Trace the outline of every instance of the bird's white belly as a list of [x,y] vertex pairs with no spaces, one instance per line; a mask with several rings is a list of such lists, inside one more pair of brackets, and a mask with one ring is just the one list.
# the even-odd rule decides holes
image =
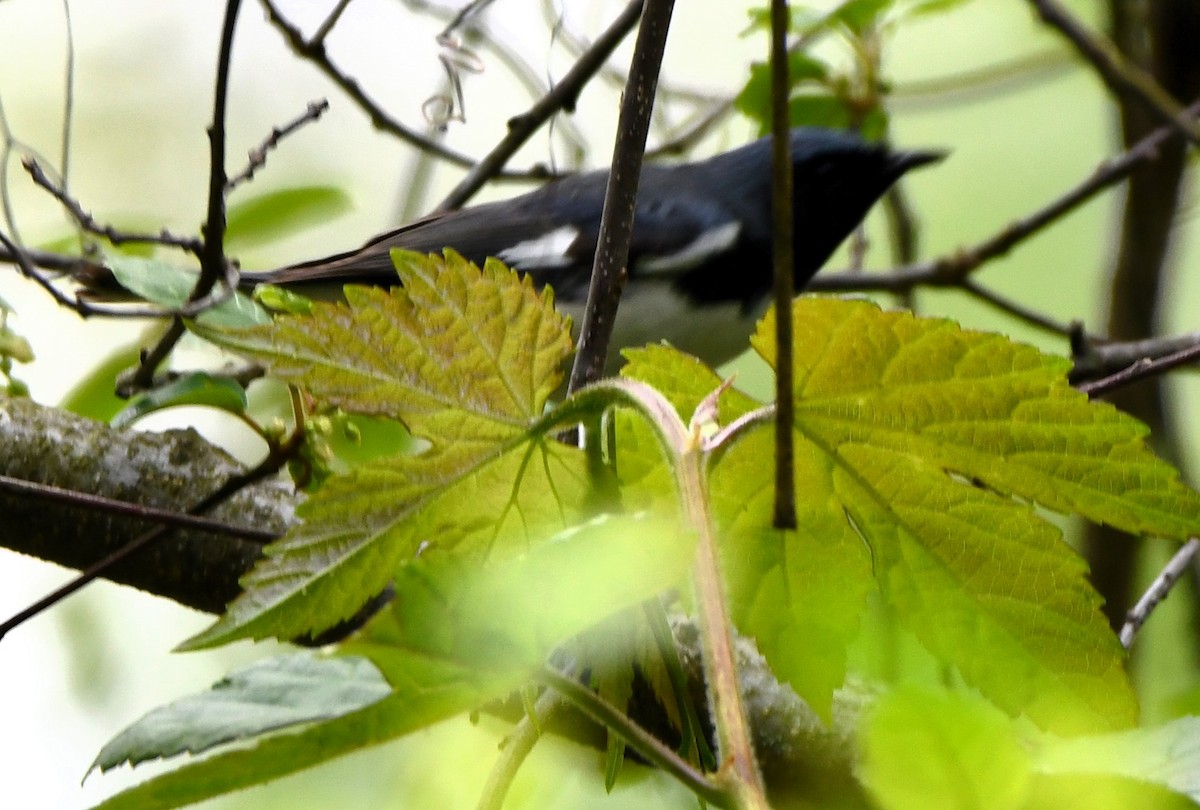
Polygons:
[[[728,302],[701,306],[679,293],[670,284],[645,281],[627,287],[620,301],[610,352],[609,372],[619,369],[619,349],[664,341],[699,358],[714,367],[733,359],[748,348],[750,335],[766,307],[767,299],[748,309],[739,302]],[[558,302],[558,308],[573,318],[576,339],[584,310],[583,304]]]

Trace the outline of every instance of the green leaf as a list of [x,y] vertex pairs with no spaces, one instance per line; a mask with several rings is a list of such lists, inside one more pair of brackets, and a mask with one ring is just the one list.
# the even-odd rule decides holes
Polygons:
[[99,805],[98,810],[151,810],[177,807],[276,778],[431,725],[505,695],[521,685],[558,645],[609,615],[639,603],[680,582],[689,569],[695,541],[674,522],[643,515],[598,519],[563,533],[524,554],[507,557],[485,567],[466,565],[461,559],[419,559],[401,567],[395,580],[398,597],[367,629],[364,639],[347,645],[345,652],[370,658],[390,683],[393,695],[347,715],[300,729],[242,743],[243,748],[194,762],[124,792]]
[[339,188],[324,186],[306,186],[268,192],[231,206],[227,215],[226,248],[231,253],[237,253],[248,248],[303,230],[308,227],[326,222],[350,210],[352,206],[349,196]]
[[[192,268],[184,268],[157,260],[113,253],[105,256],[105,262],[120,285],[145,300],[168,309],[177,309],[186,304],[197,282],[199,272]],[[208,327],[244,327],[267,322],[268,318],[265,312],[248,297],[236,290],[229,298],[202,313],[197,320]]]
[[320,631],[348,617],[389,582],[396,567],[419,552],[482,555],[513,544],[527,546],[573,523],[581,514],[586,477],[582,453],[531,431],[561,379],[561,366],[572,349],[568,322],[554,311],[551,293],[538,291],[496,261],[481,270],[449,250],[444,257],[394,252],[403,286],[390,291],[347,286],[347,305],[314,302],[311,315],[283,314],[268,325],[246,329],[198,328],[203,336],[264,363],[273,375],[307,390],[314,397],[349,411],[399,419],[431,445],[422,455],[371,462],[330,483],[298,512],[305,522],[265,549],[265,558],[241,581],[245,590],[216,625],[184,644],[189,648],[270,635],[289,638]]
[[151,759],[171,757],[185,752],[196,754],[226,743],[249,738],[289,726],[345,715],[390,696],[392,690],[374,666],[364,659],[346,657],[330,659],[307,652],[266,659],[235,671],[214,685],[210,691],[189,696],[154,710],[121,732],[103,747],[92,766],[104,771],[124,763],[134,765]]
[[[769,65],[765,63],[756,63],[751,66],[750,78],[735,100],[735,107],[745,115],[760,123],[760,133],[764,134],[770,130],[771,106],[771,78]],[[832,69],[825,63],[801,50],[789,52],[788,58],[789,78],[789,89],[803,83],[824,84]]]
[[1155,728],[1137,729],[1116,733],[1060,740],[1044,734],[1035,750],[1033,765],[1038,772],[1051,775],[1104,775],[1126,777],[1159,786],[1189,797],[1193,802],[1200,803],[1200,717],[1185,717]]
[[1030,759],[1016,733],[1011,720],[986,701],[970,695],[909,687],[896,690],[881,697],[869,714],[861,731],[862,761],[859,775],[882,810],[1005,810],[1022,807],[1030,782]]
[[322,631],[349,617],[390,582],[398,568],[418,555],[483,557],[494,550],[528,547],[578,520],[587,476],[582,452],[554,441],[541,440],[508,447],[465,468],[449,462],[434,449],[421,456],[402,456],[369,463],[331,480],[296,511],[302,522],[264,549],[264,558],[241,581],[244,591],[213,626],[182,644],[184,650],[218,645],[240,638],[293,638]]
[[138,363],[141,350],[147,343],[151,330],[147,330],[143,335],[134,340],[110,349],[99,363],[76,381],[60,402],[60,407],[77,414],[94,420],[108,422],[128,404],[126,399],[116,396],[115,391],[116,380],[120,374]]
[[176,379],[162,386],[136,396],[118,413],[112,418],[112,427],[124,428],[144,415],[166,408],[185,405],[203,405],[239,414],[243,412],[248,404],[245,390],[239,382],[226,377],[215,377],[203,372],[194,372]]
[[[964,330],[951,322],[881,311],[869,303],[807,298],[794,305],[797,457],[801,525],[826,544],[844,543],[846,555],[858,535],[883,593],[922,642],[1008,712],[1024,712],[1042,726],[1065,731],[1104,730],[1131,725],[1136,705],[1123,668],[1123,653],[1098,610],[1099,599],[1084,579],[1084,565],[1026,502],[1109,522],[1129,531],[1184,536],[1200,525],[1200,497],[1181,484],[1175,471],[1152,456],[1143,444],[1144,427],[1107,405],[1090,403],[1065,382],[1068,363],[997,336]],[[752,343],[771,362],[773,317],[766,317]],[[738,550],[744,559],[771,558],[761,543]],[[767,655],[784,677],[792,678],[792,668]],[[781,543],[775,557],[785,560],[792,547]],[[854,573],[841,570],[854,588]]]
[[568,321],[554,310],[551,292],[536,293],[528,276],[517,282],[515,274],[493,259],[481,270],[449,249],[443,257],[394,251],[402,288],[346,287],[347,304],[313,302],[312,316],[282,315],[268,325],[245,330],[199,329],[201,335],[229,349],[264,363],[272,375],[307,390],[312,396],[348,411],[391,417],[406,423],[415,434],[428,438],[451,436],[490,442],[515,436],[542,414],[546,401],[561,381],[562,366],[572,349]]

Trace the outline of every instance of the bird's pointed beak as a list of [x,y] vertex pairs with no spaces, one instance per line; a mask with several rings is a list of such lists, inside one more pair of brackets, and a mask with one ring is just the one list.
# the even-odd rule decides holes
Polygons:
[[910,151],[898,151],[892,155],[891,166],[895,177],[899,177],[913,169],[930,164],[939,162],[948,156],[948,152],[941,150],[914,150]]

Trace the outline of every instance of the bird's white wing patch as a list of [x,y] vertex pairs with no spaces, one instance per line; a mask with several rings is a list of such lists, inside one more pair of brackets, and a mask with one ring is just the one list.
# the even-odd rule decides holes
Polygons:
[[642,258],[636,266],[639,272],[645,274],[669,274],[682,272],[698,266],[713,256],[728,250],[734,245],[740,235],[741,223],[735,220],[704,231],[681,249],[671,254]]
[[564,225],[533,239],[520,242],[499,252],[496,257],[511,267],[523,270],[563,267],[572,264],[574,260],[568,252],[579,236],[579,229],[569,225]]

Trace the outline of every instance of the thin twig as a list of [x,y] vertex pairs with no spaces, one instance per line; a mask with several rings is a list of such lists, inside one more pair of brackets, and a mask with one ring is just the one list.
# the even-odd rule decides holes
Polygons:
[[[268,19],[284,37],[295,54],[311,62],[332,81],[366,113],[375,127],[399,138],[405,142],[463,168],[471,168],[475,162],[471,158],[427,137],[394,119],[365,92],[356,80],[345,74],[332,63],[321,40],[307,41],[300,29],[292,24],[271,0],[260,0]],[[499,174],[497,178],[522,180],[545,177],[545,171],[532,173],[506,172]]]
[[155,244],[178,248],[199,256],[202,246],[201,240],[195,237],[185,237],[171,234],[165,229],[156,234],[146,233],[133,233],[119,230],[111,225],[102,225],[82,207],[81,203],[68,194],[64,186],[57,185],[47,175],[39,162],[31,157],[23,157],[22,164],[35,184],[46,190],[60,202],[79,226],[88,232],[106,239],[113,244],[140,243]]
[[278,533],[255,528],[235,526],[226,522],[190,514],[107,497],[103,496],[15,478],[0,474],[0,491],[35,498],[47,500],[111,514],[145,520],[176,528],[189,528],[265,544],[279,538]]
[[1187,570],[1200,549],[1200,540],[1194,537],[1188,540],[1176,553],[1158,575],[1142,596],[1126,615],[1126,620],[1119,633],[1120,642],[1126,649],[1130,648],[1137,633],[1145,623],[1153,611],[1168,595],[1173,586]]
[[339,0],[339,2],[322,23],[312,37],[310,42],[315,45],[319,45],[323,43],[326,38],[335,26],[350,3],[350,0]]
[[677,754],[611,704],[578,682],[547,666],[540,671],[539,678],[543,683],[557,691],[575,706],[594,720],[618,735],[650,762],[680,782],[698,797],[719,807],[728,806],[729,796]]
[[771,0],[770,10],[771,18],[770,50],[773,178],[772,189],[774,301],[775,315],[775,381],[776,427],[774,439],[774,463],[773,526],[778,529],[796,528],[794,428],[794,350],[792,304],[795,295],[794,266],[793,171],[790,141],[790,88],[786,38],[789,22],[787,0]]
[[[224,249],[226,222],[226,197],[227,175],[225,164],[225,131],[229,73],[236,22],[241,0],[227,0],[217,62],[212,121],[209,126],[210,162],[206,220],[201,226],[202,244],[199,252],[200,274],[187,303],[193,304],[204,303],[215,286],[230,273],[230,265],[226,259]],[[185,331],[182,319],[176,316],[155,347],[143,355],[140,363],[122,384],[123,391],[144,390],[152,387],[157,367],[165,360]]]
[[22,275],[40,286],[59,305],[72,310],[81,317],[100,316],[119,318],[156,318],[163,317],[164,313],[161,309],[107,307],[90,303],[62,292],[52,281],[40,273],[24,250],[2,232],[0,232],[0,260],[9,261],[16,264]]
[[632,0],[589,50],[583,54],[563,79],[524,113],[513,117],[508,122],[508,133],[456,186],[438,206],[436,210],[443,211],[459,208],[491,178],[495,176],[516,152],[540,126],[561,110],[572,110],[581,91],[637,22],[641,12],[642,0]]
[[1030,0],[1041,19],[1062,34],[1092,66],[1115,95],[1132,95],[1193,143],[1200,144],[1200,127],[1192,120],[1194,114],[1184,110],[1181,104],[1148,72],[1125,58],[1113,43],[1087,29],[1056,0]]
[[[836,274],[816,277],[808,286],[808,290],[830,292],[857,291],[901,292],[917,286],[946,287],[960,286],[963,279],[987,262],[1005,255],[1015,247],[1073,211],[1103,191],[1123,180],[1139,167],[1154,160],[1162,144],[1178,134],[1174,127],[1164,126],[1153,132],[1125,152],[1100,164],[1089,177],[1039,210],[1011,223],[994,235],[970,247],[959,248],[952,254],[899,268],[892,272],[859,274]],[[1195,102],[1186,109],[1187,115],[1194,118],[1200,111],[1200,102]]]
[[1074,363],[1072,374],[1073,381],[1077,383],[1089,379],[1096,379],[1120,371],[1140,361],[1157,359],[1200,346],[1200,332],[1192,332],[1176,335],[1126,341],[1098,341],[1076,329],[1072,333],[1072,348]]
[[326,99],[309,102],[305,112],[282,127],[273,128],[269,136],[257,147],[249,152],[249,161],[247,167],[240,173],[228,179],[225,188],[227,194],[240,184],[251,180],[256,171],[265,165],[268,151],[277,147],[282,138],[286,137],[308,123],[315,122],[331,107]]
[[75,48],[72,19],[69,0],[63,0],[66,43],[66,59],[64,83],[64,92],[61,154],[60,159],[62,185],[65,192],[69,187],[70,165],[74,111],[75,83]]
[[1193,345],[1187,348],[1156,358],[1144,357],[1118,372],[1094,381],[1076,385],[1076,389],[1092,398],[1098,397],[1142,379],[1161,374],[1178,367],[1194,363],[1200,360],[1200,345]]
[[622,99],[612,165],[608,180],[587,301],[580,329],[579,346],[571,372],[568,393],[573,392],[602,376],[625,275],[637,191],[657,82],[675,0],[646,0],[635,44],[627,85]]
[[1069,336],[1074,328],[1071,324],[1059,322],[1033,309],[1022,305],[986,288],[973,278],[969,277],[962,281],[961,288],[968,294],[1004,313],[1048,333],[1059,336]]

